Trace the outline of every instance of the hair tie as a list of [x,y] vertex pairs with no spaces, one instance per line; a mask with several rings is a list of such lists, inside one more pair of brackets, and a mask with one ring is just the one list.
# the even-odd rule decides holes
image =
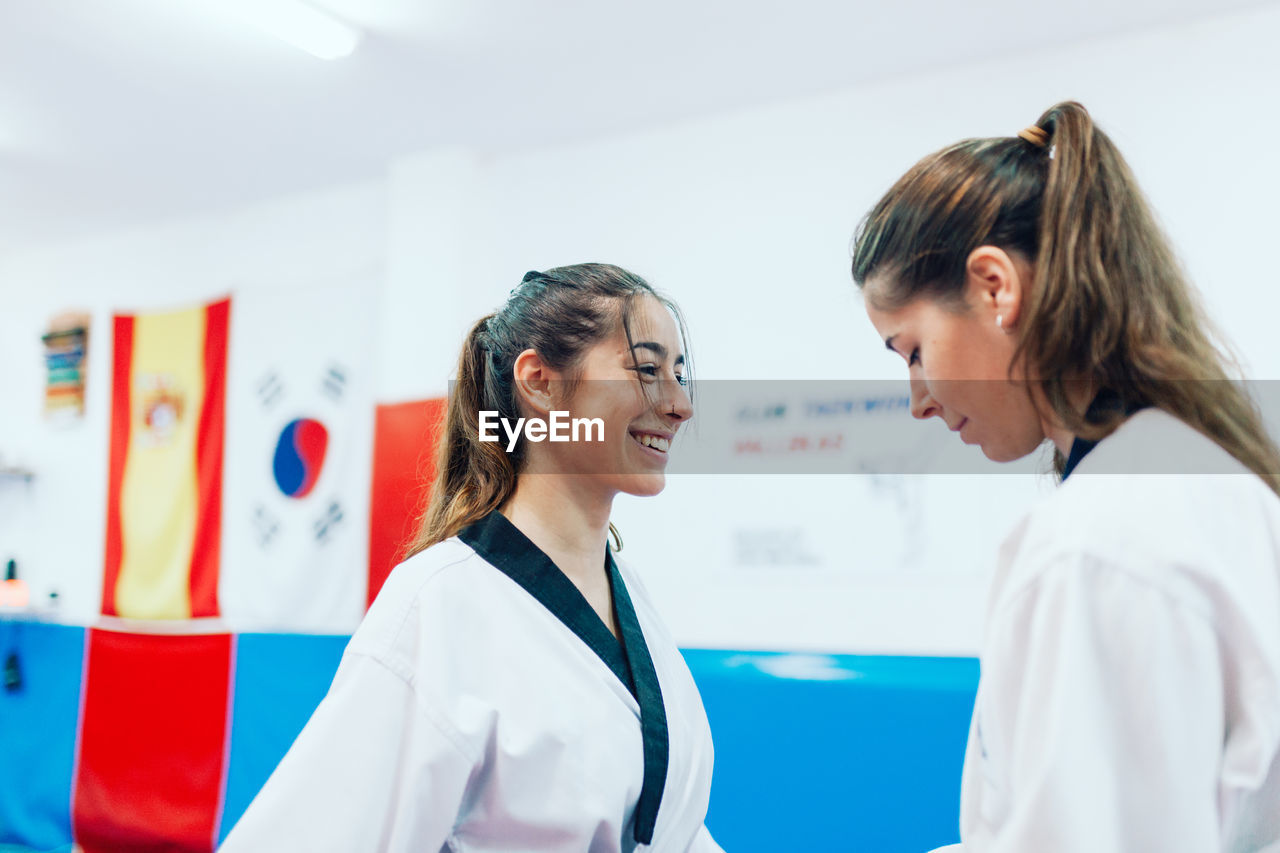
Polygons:
[[1018,137],[1040,148],[1044,148],[1048,145],[1050,137],[1047,131],[1040,127],[1034,125],[1024,129],[1017,134]]
[[540,271],[532,270],[525,273],[519,284],[510,291],[509,296],[514,296],[521,288],[524,284],[533,280],[542,278],[545,276]]

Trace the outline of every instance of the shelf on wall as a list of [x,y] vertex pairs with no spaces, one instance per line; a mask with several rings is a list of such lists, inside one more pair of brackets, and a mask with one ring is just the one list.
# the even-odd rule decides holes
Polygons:
[[13,467],[0,467],[0,480],[13,479],[19,479],[29,483],[35,478],[35,472],[29,469]]

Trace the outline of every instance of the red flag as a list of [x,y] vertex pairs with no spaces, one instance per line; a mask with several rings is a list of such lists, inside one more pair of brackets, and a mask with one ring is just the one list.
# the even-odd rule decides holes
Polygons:
[[148,853],[152,851],[212,851],[216,839],[227,742],[233,637],[226,634],[196,635],[144,635],[89,628],[86,656],[77,771],[74,785],[72,814],[75,839],[86,853]]
[[404,555],[404,550],[416,534],[418,522],[426,506],[435,472],[435,455],[447,401],[442,398],[376,406],[369,548],[369,575],[367,603],[371,604],[391,571]]

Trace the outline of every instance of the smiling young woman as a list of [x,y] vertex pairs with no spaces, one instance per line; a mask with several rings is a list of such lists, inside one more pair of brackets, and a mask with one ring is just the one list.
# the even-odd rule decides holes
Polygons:
[[[685,662],[633,571],[617,561],[608,545],[611,505],[616,494],[657,495],[663,488],[670,441],[691,415],[684,330],[677,307],[637,276],[613,265],[585,264],[529,273],[501,309],[478,321],[466,339],[450,395],[431,502],[419,538],[391,575],[349,645],[329,694],[229,838],[222,851],[305,850],[378,851],[631,851],[641,844],[672,851],[720,851],[704,826],[712,772],[712,743],[700,697]],[[602,427],[599,441],[484,440],[481,412],[508,423],[544,421],[565,411]]]
[[908,363],[913,415],[940,420],[995,461],[1019,459],[1051,440],[1061,487],[1018,525],[1000,552],[990,594],[981,678],[962,780],[961,836],[967,851],[1280,851],[1280,456],[1241,384],[1233,380],[1193,294],[1119,151],[1078,103],[1054,105],[1017,137],[961,141],[920,161],[872,208],[855,238],[853,277],[863,291],[868,315],[884,343]]

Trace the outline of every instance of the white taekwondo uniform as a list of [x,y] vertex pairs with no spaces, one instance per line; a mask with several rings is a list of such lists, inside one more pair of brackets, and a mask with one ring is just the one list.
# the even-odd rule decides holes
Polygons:
[[1280,851],[1280,498],[1212,441],[1162,410],[1148,409],[1135,413],[1101,443],[1077,442],[1068,461],[1068,479],[1017,526],[1001,549],[989,599],[981,679],[963,772],[961,826],[964,853],[1188,853]]
[[605,553],[621,640],[614,636],[555,563],[496,511],[452,538],[415,555],[394,570],[345,652],[330,691],[265,786],[220,848],[221,853],[408,851],[720,851],[704,826],[712,774],[712,741],[700,696],[684,660],[635,577]]

